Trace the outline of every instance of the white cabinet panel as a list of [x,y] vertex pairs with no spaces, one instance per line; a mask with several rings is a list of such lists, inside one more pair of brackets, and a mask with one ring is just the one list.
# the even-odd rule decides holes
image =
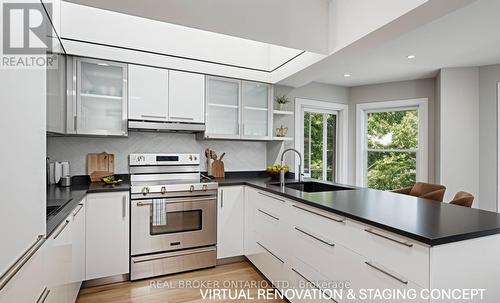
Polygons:
[[69,302],[75,302],[81,285],[81,282],[85,280],[85,223],[86,219],[85,208],[85,197],[78,205],[70,217],[72,221],[71,231],[72,251],[72,256],[69,291]]
[[60,55],[53,55],[57,57],[57,65],[55,68],[47,69],[47,107],[46,116],[47,132],[63,134],[66,132],[66,88],[65,84],[66,80],[66,56]]
[[[1,69],[0,74],[0,100],[2,100],[2,108],[0,112],[0,127],[2,131],[0,137],[3,146],[0,150],[0,165],[2,172],[0,179],[2,186],[2,202],[0,208],[0,238],[2,242],[0,257],[0,273],[6,271],[36,240],[39,235],[44,235],[46,228],[45,200],[46,194],[46,158],[46,69],[26,69],[16,68],[14,69]],[[28,191],[25,183],[19,180],[26,180],[26,176],[29,176],[30,183]]]
[[169,80],[169,70],[136,65],[129,65],[129,113],[128,118],[134,120],[167,121],[168,117]]
[[244,190],[242,186],[236,186],[232,187],[224,187],[219,189],[218,203],[217,232],[217,258],[225,258],[229,257],[240,256],[244,254]]
[[211,77],[207,77],[207,98],[206,113],[207,117],[206,122],[206,129],[205,136],[208,138],[240,138],[240,134],[241,114],[240,110],[241,104],[241,81],[239,80]]
[[242,134],[243,138],[256,139],[269,139],[271,133],[270,129],[271,115],[271,104],[272,106],[271,97],[271,85],[254,82],[242,81],[242,106],[243,132]]
[[127,77],[127,67],[125,64],[81,58],[76,58],[76,92],[77,108],[76,112],[77,120],[77,134],[94,135],[102,135],[125,136],[127,135]]
[[46,277],[44,268],[45,246],[44,244],[38,250],[9,282],[5,286],[0,292],[0,302],[11,303],[9,302],[18,303],[26,303],[39,302],[38,299],[46,296],[48,290],[46,282]]
[[169,77],[169,101],[168,105],[169,111],[169,121],[178,122],[201,123],[205,123],[205,75],[171,70]]
[[91,194],[87,195],[86,208],[86,280],[106,277],[129,273],[129,192],[115,192],[113,193],[103,193]]
[[45,302],[47,303],[58,302],[69,302],[70,298],[70,286],[72,263],[72,256],[73,252],[72,241],[72,220],[71,215],[61,223],[54,231],[46,241],[47,256],[45,264],[46,266],[45,270],[48,276],[47,282],[47,286],[50,291],[50,293]]

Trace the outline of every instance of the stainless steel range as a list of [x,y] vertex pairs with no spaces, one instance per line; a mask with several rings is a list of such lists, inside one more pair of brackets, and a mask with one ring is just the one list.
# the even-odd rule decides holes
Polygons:
[[215,266],[216,262],[217,220],[217,190],[218,184],[214,182],[200,182],[200,154],[130,154],[129,159],[129,164],[131,179],[131,280],[139,279],[185,271]]

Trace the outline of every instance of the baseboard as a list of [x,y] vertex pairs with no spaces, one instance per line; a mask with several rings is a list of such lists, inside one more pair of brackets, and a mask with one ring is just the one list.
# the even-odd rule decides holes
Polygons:
[[236,257],[231,257],[219,259],[217,259],[217,265],[223,265],[227,264],[236,263],[244,261],[245,261],[248,259],[244,256],[234,256]]
[[129,274],[123,274],[121,275],[117,275],[103,278],[99,278],[85,281],[82,284],[81,288],[88,288],[98,286],[115,283],[127,281],[129,281]]

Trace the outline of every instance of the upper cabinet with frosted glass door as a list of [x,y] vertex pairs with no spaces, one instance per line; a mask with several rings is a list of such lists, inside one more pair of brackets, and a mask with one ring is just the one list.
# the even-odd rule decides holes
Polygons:
[[82,58],[75,58],[76,76],[73,78],[76,83],[76,134],[94,135],[127,136],[127,65],[113,62]]
[[265,140],[270,139],[271,111],[272,104],[271,99],[272,94],[270,85],[261,83],[244,81],[242,83],[242,121],[243,119],[242,128],[242,138],[247,139],[257,139]]
[[241,113],[240,109],[241,105],[241,81],[239,80],[215,77],[207,77],[207,91],[206,114],[206,127],[205,138],[216,138],[239,139],[241,136]]
[[271,86],[263,83],[252,82],[216,77],[207,77],[206,129],[205,138],[214,139],[222,138],[231,139],[266,140],[270,139],[271,109]]

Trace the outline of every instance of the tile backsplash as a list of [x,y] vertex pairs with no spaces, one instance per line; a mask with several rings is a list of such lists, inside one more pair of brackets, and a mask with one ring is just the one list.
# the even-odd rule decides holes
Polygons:
[[106,152],[115,154],[115,173],[128,173],[128,155],[132,153],[167,153],[171,152],[186,153],[200,153],[202,161],[201,169],[206,171],[206,164],[204,150],[210,148],[216,151],[219,156],[225,151],[224,163],[226,171],[239,171],[246,170],[251,171],[264,170],[266,166],[266,142],[234,141],[212,140],[196,140],[195,134],[165,133],[129,132],[129,136],[122,138],[107,137],[103,138],[93,137],[47,137],[47,155],[51,161],[70,161],[70,174],[75,175],[87,174],[87,167],[86,158],[88,153]]

